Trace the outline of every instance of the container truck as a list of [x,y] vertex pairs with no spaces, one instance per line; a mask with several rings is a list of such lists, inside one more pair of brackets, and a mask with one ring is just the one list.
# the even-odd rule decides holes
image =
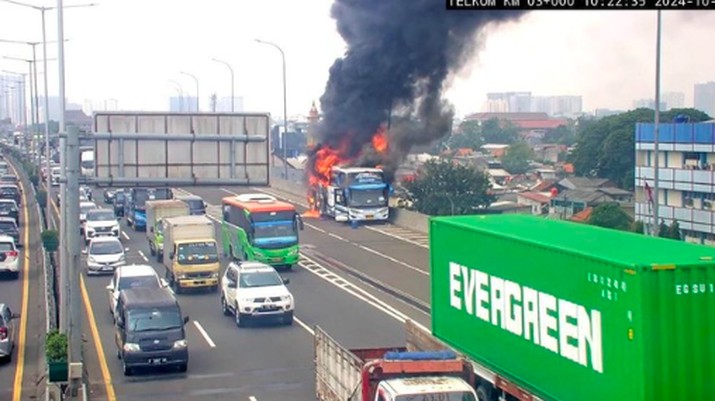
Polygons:
[[482,215],[477,216],[437,217],[430,220],[430,242],[432,335],[473,361],[478,376],[475,385],[480,401],[505,399],[563,401],[593,401],[616,400],[640,401],[711,400],[715,368],[715,248],[581,224],[524,215]]
[[179,293],[185,288],[207,287],[214,291],[218,291],[219,272],[220,266],[214,224],[205,216],[182,216],[163,219],[164,249],[162,260],[166,271],[166,278],[172,286],[175,293]]
[[400,401],[423,400],[476,401],[476,394],[470,384],[474,381],[470,364],[450,350],[427,352],[413,352],[404,347],[392,348],[388,347],[359,349],[348,349],[341,345],[320,328],[315,326],[314,348],[316,381],[316,398],[320,401]]
[[151,255],[157,257],[157,261],[162,261],[163,253],[163,232],[162,219],[170,217],[185,216],[189,216],[189,208],[186,203],[178,200],[154,200],[146,202],[146,222],[147,226],[146,235],[149,245]]

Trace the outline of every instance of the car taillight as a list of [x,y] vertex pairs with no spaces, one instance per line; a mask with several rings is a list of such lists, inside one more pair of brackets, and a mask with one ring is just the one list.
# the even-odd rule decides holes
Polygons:
[[9,251],[5,252],[6,254],[6,256],[11,257],[16,257],[18,256],[18,252],[16,251]]
[[8,335],[8,329],[5,327],[0,327],[0,340],[4,340],[7,339]]

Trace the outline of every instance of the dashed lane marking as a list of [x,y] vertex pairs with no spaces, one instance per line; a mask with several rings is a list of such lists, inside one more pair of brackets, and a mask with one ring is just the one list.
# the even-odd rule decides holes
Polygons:
[[121,232],[123,237],[127,240],[130,240],[130,238],[126,232],[124,231]]
[[148,259],[144,253],[140,250],[137,251],[142,258],[145,262],[148,262]]
[[199,322],[194,320],[193,323],[194,325],[206,341],[211,348],[215,348],[216,346],[206,331],[201,325]]
[[313,329],[308,325],[304,322],[296,317],[294,317],[294,321],[297,323],[304,329],[313,336],[315,335],[315,333]]

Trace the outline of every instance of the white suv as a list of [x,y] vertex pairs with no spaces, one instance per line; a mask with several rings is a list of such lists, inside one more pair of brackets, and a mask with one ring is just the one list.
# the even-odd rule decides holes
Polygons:
[[248,318],[281,317],[284,324],[291,325],[293,321],[294,298],[285,285],[289,283],[289,279],[283,279],[273,267],[259,262],[248,261],[230,263],[226,269],[221,281],[221,308],[224,315],[234,315],[237,326],[241,327]]
[[12,237],[5,235],[0,235],[0,273],[9,273],[13,279],[17,279],[19,275],[19,254],[14,240]]
[[91,209],[86,214],[86,220],[84,228],[84,235],[85,243],[89,243],[92,238],[106,236],[120,238],[120,225],[112,209]]

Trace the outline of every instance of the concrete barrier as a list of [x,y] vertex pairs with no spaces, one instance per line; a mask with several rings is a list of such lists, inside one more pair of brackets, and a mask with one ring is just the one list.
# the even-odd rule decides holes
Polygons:
[[303,197],[307,196],[307,187],[302,182],[290,181],[275,177],[271,177],[271,187],[295,195]]

